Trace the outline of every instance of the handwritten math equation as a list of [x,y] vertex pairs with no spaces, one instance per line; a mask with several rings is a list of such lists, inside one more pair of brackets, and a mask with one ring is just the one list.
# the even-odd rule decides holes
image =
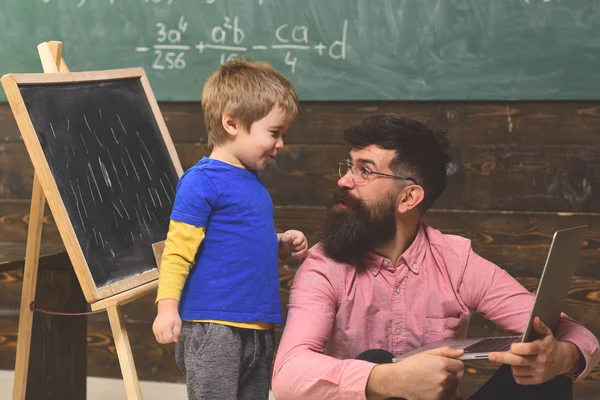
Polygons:
[[[145,3],[151,4],[158,5],[162,4],[169,5],[173,4],[174,0],[139,0]],[[540,3],[549,3],[553,0],[522,0],[525,4]],[[76,8],[80,8],[86,4],[87,0],[73,0],[77,2]],[[213,4],[218,0],[204,0],[205,4],[209,5]],[[115,0],[104,0],[110,5],[115,4]],[[264,0],[256,0],[259,6],[264,4]],[[38,0],[44,3],[50,3],[51,0]],[[451,0],[455,2],[459,0]]]
[[140,46],[135,48],[136,52],[153,52],[154,56],[152,68],[158,70],[168,70],[185,69],[187,52],[195,52],[202,56],[219,57],[222,64],[234,58],[245,55],[249,52],[281,51],[285,64],[289,65],[292,75],[296,72],[298,61],[298,54],[309,52],[315,52],[320,56],[338,60],[346,60],[348,20],[344,20],[340,29],[339,39],[331,43],[313,42],[309,41],[309,28],[305,25],[280,24],[272,33],[273,42],[269,44],[250,44],[238,16],[231,17],[225,16],[223,22],[212,28],[210,38],[205,38],[194,45],[183,44],[183,37],[188,28],[188,24],[182,15],[176,27],[168,26],[164,23],[160,22],[155,25],[156,29],[155,44],[151,47]]
[[[145,3],[154,4],[163,4],[170,5],[172,4],[174,0],[141,0]],[[79,8],[85,5],[87,0],[75,0],[79,2],[75,6]],[[211,4],[215,3],[216,0],[205,0],[206,4]],[[107,1],[109,5],[111,5],[115,4],[115,0],[105,0]],[[262,5],[264,1],[265,0],[256,0],[258,1],[258,5]],[[48,3],[52,0],[40,0],[44,3]]]
[[[173,0],[141,0],[145,3],[152,4],[164,4],[169,5],[173,4]],[[75,0],[79,3],[77,3],[77,8],[80,8],[84,6],[87,1],[88,0]],[[208,4],[212,4],[217,0],[203,0]],[[115,4],[115,0],[105,0],[107,1],[109,5],[111,5]],[[257,0],[259,6],[262,6],[264,0]],[[41,0],[42,3],[50,3],[50,0]]]

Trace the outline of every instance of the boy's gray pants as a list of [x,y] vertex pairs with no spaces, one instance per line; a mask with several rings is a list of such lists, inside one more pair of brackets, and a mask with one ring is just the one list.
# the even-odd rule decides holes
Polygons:
[[274,349],[274,329],[264,330],[243,329],[219,324],[183,321],[180,336],[176,346],[176,363],[186,378],[187,389],[189,400],[268,400],[271,378],[271,367]]

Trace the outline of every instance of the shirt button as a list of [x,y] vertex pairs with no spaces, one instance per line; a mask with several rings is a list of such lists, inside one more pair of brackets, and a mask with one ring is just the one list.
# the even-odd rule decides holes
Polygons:
[[400,294],[400,288],[399,287],[395,289],[395,293],[398,294]]
[[397,334],[399,334],[403,331],[399,328],[396,328],[395,333]]
[[377,272],[377,268],[375,267],[373,267],[372,270],[373,273],[376,273]]
[[418,269],[417,264],[413,264],[412,267],[412,269],[416,271]]
[[388,266],[389,265],[389,261],[388,260],[384,260],[383,263],[384,266]]

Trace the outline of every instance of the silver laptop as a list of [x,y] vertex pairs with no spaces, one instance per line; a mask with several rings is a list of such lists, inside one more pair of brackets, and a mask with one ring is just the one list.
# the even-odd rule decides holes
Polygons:
[[406,353],[393,359],[395,362],[424,351],[443,346],[449,346],[453,348],[466,350],[460,360],[487,359],[490,352],[500,352],[509,351],[511,343],[522,342],[529,342],[536,339],[536,333],[532,326],[533,320],[536,315],[554,332],[558,326],[561,313],[567,293],[571,283],[572,277],[580,255],[584,239],[587,232],[586,225],[555,232],[540,281],[530,317],[522,336],[508,336],[484,338],[454,339],[449,339],[433,343]]

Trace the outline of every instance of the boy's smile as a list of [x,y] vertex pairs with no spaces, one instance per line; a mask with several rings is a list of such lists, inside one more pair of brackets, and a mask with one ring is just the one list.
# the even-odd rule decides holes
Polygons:
[[282,108],[275,106],[266,116],[261,119],[254,122],[251,126],[249,132],[240,132],[235,140],[236,156],[243,165],[250,169],[258,171],[265,169],[268,165],[277,155],[284,145],[283,138],[285,133],[290,126],[290,122],[285,112]]

